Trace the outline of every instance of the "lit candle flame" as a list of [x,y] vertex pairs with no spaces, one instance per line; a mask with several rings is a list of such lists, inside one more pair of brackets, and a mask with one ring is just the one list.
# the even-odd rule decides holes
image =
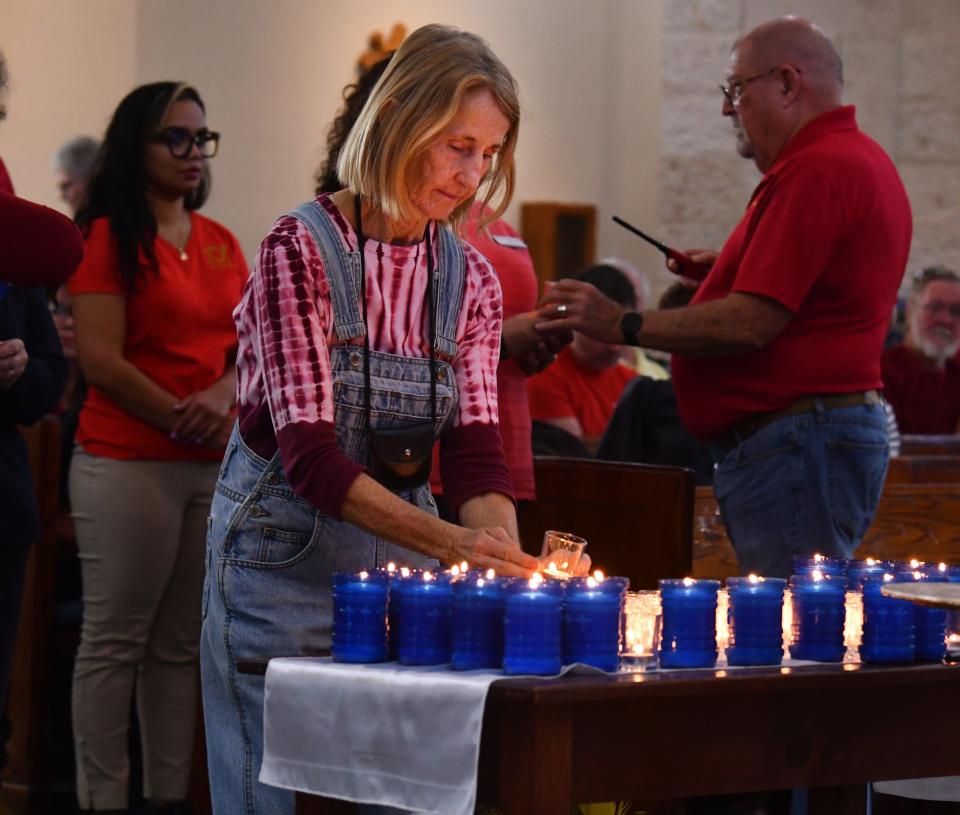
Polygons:
[[556,574],[557,570],[556,564],[552,561],[547,564],[546,571],[551,574]]
[[912,574],[913,578],[918,581],[922,579],[923,578],[923,574],[919,571],[914,571]]
[[867,566],[874,566],[878,563],[875,559],[871,558],[867,558],[865,562]]
[[921,565],[922,565],[921,561],[920,561],[916,559],[911,559],[910,562],[910,566],[912,569],[916,569]]
[[530,580],[530,584],[531,588],[535,588],[542,584],[544,579],[540,573],[534,573]]
[[938,565],[938,571],[944,574],[947,570],[947,564],[944,562],[940,562]]
[[818,569],[814,569],[811,574],[813,580],[816,582],[822,581],[824,578],[824,574]]
[[682,582],[685,587],[690,587],[694,585],[695,581],[694,579],[689,577],[685,577]]
[[602,570],[598,569],[594,571],[593,578],[597,583],[603,582],[605,576]]
[[406,578],[410,576],[411,570],[407,567],[401,567],[400,572],[402,577]]
[[455,577],[460,575],[460,569],[458,565],[455,565],[451,567],[450,571],[451,575]]
[[463,573],[467,573],[469,570],[469,565],[467,561],[461,561],[460,565],[459,563],[460,571]]
[[748,579],[749,583],[753,584],[757,584],[759,583],[761,578],[760,578],[755,574],[749,574]]
[[482,587],[486,584],[485,583],[484,579],[482,577],[477,579],[476,584],[477,587]]
[[569,563],[568,561],[564,561],[561,565],[561,567],[564,571],[568,571],[569,569]]
[[593,577],[588,577],[586,583],[589,588],[596,588],[599,582]]
[[361,580],[365,580],[368,578],[369,574],[367,571],[362,571],[358,574]]
[[423,573],[423,578],[424,582],[429,582],[434,579],[432,573],[428,572]]
[[823,554],[816,553],[813,556],[814,563],[815,562],[819,563],[825,560],[825,556],[821,555]]
[[390,561],[387,565],[387,570],[390,574],[395,572],[397,568],[395,563]]
[[491,568],[490,567],[485,574],[486,579],[489,580],[493,580],[495,577],[495,570]]
[[889,573],[885,573],[883,576],[883,581],[886,582],[890,582],[894,580],[894,575],[893,575]]

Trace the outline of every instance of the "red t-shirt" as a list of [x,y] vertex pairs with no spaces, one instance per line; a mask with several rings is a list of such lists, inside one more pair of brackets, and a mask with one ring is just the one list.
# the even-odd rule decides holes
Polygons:
[[761,295],[781,303],[795,315],[780,335],[766,347],[756,352],[723,357],[673,354],[672,371],[681,416],[686,427],[700,439],[716,439],[751,414],[780,410],[809,394],[852,392],[880,388],[880,352],[908,255],[912,228],[910,205],[895,166],[880,146],[858,129],[853,106],[832,109],[809,123],[789,141],[755,191],[743,217],[726,242],[718,260],[693,299],[694,304],[722,298],[734,291]]
[[948,359],[942,369],[920,352],[905,345],[898,345],[884,349],[881,360],[885,397],[893,408],[900,432],[911,434],[952,434],[957,432],[960,421],[960,363],[956,358]]
[[[85,259],[67,283],[71,296],[102,292],[126,298],[126,332],[124,357],[151,379],[180,399],[208,387],[223,376],[237,349],[237,338],[232,313],[239,301],[249,271],[236,238],[224,227],[196,213],[191,213],[191,235],[184,249],[188,259],[182,260],[177,249],[159,237],[153,242],[160,273],[145,272],[141,290],[128,294],[118,273],[115,245],[106,217],[94,221],[85,242]],[[80,414],[76,439],[92,455],[118,459],[182,460],[216,461],[223,456],[220,450],[172,440],[167,432],[127,413],[99,389],[91,386]]]
[[569,346],[560,351],[555,362],[543,371],[529,378],[526,383],[532,419],[544,421],[561,418],[576,418],[581,426],[584,437],[588,439],[599,438],[603,433],[625,387],[637,374],[635,370],[620,364],[597,371],[582,367]]
[[[480,204],[475,204],[464,227],[463,239],[481,253],[493,267],[501,286],[503,297],[503,320],[533,310],[536,305],[538,285],[532,259],[518,232],[499,219],[488,225],[489,235],[480,231]],[[517,363],[509,359],[499,361],[497,372],[499,427],[506,461],[517,499],[535,499],[531,429],[531,421],[526,388],[526,376]],[[439,466],[439,445],[435,445],[433,468],[431,474],[431,489],[436,494],[443,494]]]

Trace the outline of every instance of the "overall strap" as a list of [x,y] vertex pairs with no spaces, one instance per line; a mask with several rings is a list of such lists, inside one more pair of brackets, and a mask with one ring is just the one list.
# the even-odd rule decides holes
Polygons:
[[330,216],[318,202],[310,201],[287,213],[307,227],[321,255],[331,294],[331,303],[334,315],[334,330],[337,340],[341,342],[364,336],[366,331],[359,309],[360,298],[359,281],[360,256],[358,252],[348,252],[342,241],[342,233]]
[[437,296],[435,306],[437,310],[435,342],[437,353],[449,359],[453,359],[457,353],[456,335],[465,284],[465,256],[462,244],[450,228],[438,224],[437,234],[438,240],[438,265],[436,285]]

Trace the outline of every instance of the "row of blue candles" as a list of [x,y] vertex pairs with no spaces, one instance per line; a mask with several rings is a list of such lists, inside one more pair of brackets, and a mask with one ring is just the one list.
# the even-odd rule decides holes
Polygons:
[[335,661],[369,663],[395,659],[405,665],[439,665],[449,663],[454,670],[502,668],[506,674],[552,675],[560,672],[563,664],[582,663],[612,672],[618,669],[623,601],[629,582],[624,578],[606,578],[598,571],[593,576],[562,581],[535,576],[530,580],[499,578],[491,572],[468,571],[465,564],[439,574],[392,570],[335,574],[333,586],[334,607],[332,649]]

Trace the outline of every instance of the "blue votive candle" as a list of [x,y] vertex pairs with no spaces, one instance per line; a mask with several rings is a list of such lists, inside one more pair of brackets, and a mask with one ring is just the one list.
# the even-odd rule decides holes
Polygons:
[[701,668],[715,666],[718,654],[716,631],[717,595],[720,585],[719,580],[695,580],[691,578],[677,579],[661,579],[659,583],[661,598],[662,616],[661,639],[659,657],[661,666],[667,668]]
[[413,574],[420,574],[421,572],[412,570],[407,567],[389,568],[395,564],[389,564],[385,572],[387,576],[388,586],[388,659],[393,660],[398,660],[398,644],[399,640],[398,629],[398,619],[399,609],[402,602],[398,588],[398,581],[409,577]]
[[559,581],[544,582],[536,576],[530,580],[517,580],[506,587],[504,626],[504,647],[503,670],[508,675],[528,674],[535,675],[551,675],[559,673],[561,668],[561,639],[562,625],[563,583]]
[[842,577],[846,575],[848,563],[845,559],[815,554],[811,556],[798,555],[794,557],[794,574],[803,575],[809,575],[816,571],[836,577]]
[[783,652],[783,602],[786,580],[778,578],[767,578],[751,575],[747,577],[733,577],[727,579],[729,645],[726,650],[729,665],[775,665],[781,663]]
[[808,575],[804,574],[793,575],[789,582],[792,598],[792,641],[789,649],[792,658],[825,662],[841,662],[846,651],[844,638],[846,580],[844,576],[832,576],[815,570]]
[[388,589],[386,577],[375,573],[360,572],[359,574],[345,573],[334,573],[333,581],[332,655],[335,662],[366,663],[381,662],[387,660],[387,605]]
[[395,614],[397,626],[397,655],[400,663],[406,665],[436,665],[450,662],[451,656],[452,615],[453,598],[450,580],[425,571],[422,575],[412,574],[408,577],[393,581],[393,594],[400,602]]
[[472,573],[453,583],[453,609],[452,666],[453,670],[467,670],[485,668],[501,668],[503,660],[503,639],[505,598],[503,581],[495,577],[491,569],[486,575]]
[[859,590],[862,586],[865,577],[872,575],[881,575],[887,572],[893,571],[893,564],[887,561],[869,558],[862,560],[850,560],[847,567],[848,589],[853,590]]
[[[914,659],[919,662],[941,662],[946,654],[946,635],[947,609],[929,607],[918,604],[911,604],[913,609],[915,632],[915,644]],[[898,580],[903,581],[949,582],[949,567],[945,564],[925,564],[923,567],[910,573],[898,574]]]
[[562,660],[564,664],[582,663],[610,672],[617,671],[619,667],[620,639],[624,595],[629,585],[629,579],[617,577],[606,578],[598,571],[595,576],[574,578],[568,582],[564,598],[563,621],[563,655]]
[[863,633],[860,649],[861,660],[866,663],[908,663],[914,660],[915,640],[914,605],[908,601],[887,597],[880,591],[885,584],[901,579],[888,572],[881,575],[872,575],[865,577],[863,585]]

